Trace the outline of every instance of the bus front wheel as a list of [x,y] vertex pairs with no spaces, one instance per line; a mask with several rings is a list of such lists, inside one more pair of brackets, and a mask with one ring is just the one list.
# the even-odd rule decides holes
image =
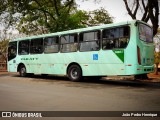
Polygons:
[[74,82],[79,81],[80,81],[82,77],[82,72],[81,68],[77,65],[71,65],[68,70],[68,76],[71,81],[76,81]]
[[21,77],[25,77],[27,75],[26,71],[26,67],[23,65],[21,65],[19,71],[19,73]]

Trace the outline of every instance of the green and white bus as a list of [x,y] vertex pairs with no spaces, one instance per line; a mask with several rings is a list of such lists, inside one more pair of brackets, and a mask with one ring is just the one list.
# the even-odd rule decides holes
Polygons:
[[8,51],[8,72],[19,72],[21,77],[31,74],[40,74],[45,75],[49,74],[58,75],[67,75],[71,81],[78,81],[84,76],[93,76],[97,77],[108,76],[142,75],[146,75],[146,74],[154,71],[154,49],[152,28],[147,24],[141,21],[130,21],[119,23],[108,24],[104,25],[72,30],[29,37],[12,40],[9,44]]

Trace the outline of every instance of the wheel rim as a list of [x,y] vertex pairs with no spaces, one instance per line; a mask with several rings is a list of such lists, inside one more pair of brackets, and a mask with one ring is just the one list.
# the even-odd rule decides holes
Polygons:
[[79,71],[75,68],[74,67],[71,71],[71,76],[73,79],[77,79],[79,75],[78,72]]
[[24,76],[26,72],[26,70],[23,66],[21,69],[21,76]]

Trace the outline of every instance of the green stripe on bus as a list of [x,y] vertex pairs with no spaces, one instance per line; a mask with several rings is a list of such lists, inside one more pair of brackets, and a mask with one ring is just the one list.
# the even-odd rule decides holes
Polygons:
[[124,50],[113,50],[113,51],[124,64]]

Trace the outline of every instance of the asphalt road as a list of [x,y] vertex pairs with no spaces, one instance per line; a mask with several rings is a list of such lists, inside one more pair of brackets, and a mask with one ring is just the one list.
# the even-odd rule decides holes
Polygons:
[[[23,78],[18,76],[18,74],[7,74],[3,75],[0,75],[0,111],[160,111],[160,83],[148,83],[136,81],[118,80],[101,80],[97,81],[92,79],[81,82],[72,82],[68,80],[68,79],[64,77],[60,77],[48,76],[44,78],[39,75],[34,76],[29,78],[30,77]],[[89,120],[89,118],[86,119]]]

